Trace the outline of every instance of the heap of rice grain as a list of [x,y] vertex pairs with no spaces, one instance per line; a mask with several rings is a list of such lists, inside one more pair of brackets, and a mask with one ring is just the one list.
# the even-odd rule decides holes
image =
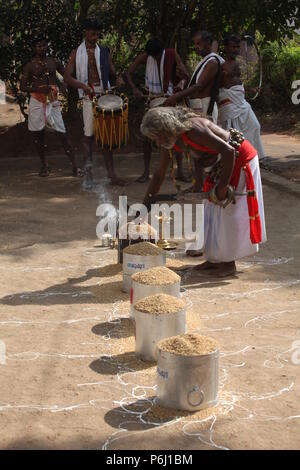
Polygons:
[[166,285],[175,283],[180,282],[181,279],[180,276],[175,273],[171,270],[165,267],[155,267],[132,275],[132,280],[140,284],[155,285]]
[[164,254],[164,250],[163,250],[152,243],[144,241],[144,242],[135,243],[130,245],[123,250],[124,253],[133,255],[142,256],[156,256]]
[[158,344],[158,348],[169,353],[178,355],[189,356],[196,356],[209,354],[215,351],[219,348],[219,344],[215,339],[197,334],[184,334],[182,335],[176,336],[162,340]]
[[156,239],[157,237],[157,232],[152,226],[145,222],[144,222],[137,224],[133,223],[135,222],[130,222],[120,227],[119,232],[119,238],[128,239],[126,238],[133,239],[138,239],[136,238],[145,239],[150,239],[148,238]]
[[149,296],[142,299],[137,302],[134,307],[137,311],[144,313],[156,315],[169,314],[176,313],[181,310],[185,310],[185,302],[182,300],[170,295],[164,294],[158,294]]
[[184,416],[186,422],[187,419],[194,420],[203,420],[211,417],[212,418],[221,413],[221,407],[216,406],[214,407],[192,412],[193,411],[178,410],[170,408],[165,408],[155,403],[149,410],[148,412],[143,415],[143,421],[150,423],[158,423],[169,422]]

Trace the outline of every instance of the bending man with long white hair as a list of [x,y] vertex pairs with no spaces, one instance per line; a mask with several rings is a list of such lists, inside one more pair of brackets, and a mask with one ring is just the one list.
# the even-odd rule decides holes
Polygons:
[[[204,191],[210,192],[209,200],[205,201],[204,220],[204,247],[203,256],[206,261],[195,268],[206,273],[221,277],[234,274],[236,270],[235,261],[258,252],[259,244],[266,241],[266,236],[263,197],[259,165],[257,152],[249,142],[243,138],[243,134],[234,129],[226,131],[207,119],[199,116],[187,108],[179,107],[175,108],[163,107],[150,110],[144,117],[141,126],[141,132],[149,138],[155,141],[158,146],[166,150],[161,152],[160,161],[151,181],[143,203],[149,208],[160,188],[169,165],[169,155],[168,150],[174,148],[178,151],[184,148],[188,148],[192,157],[198,160],[202,167],[206,178],[203,184]],[[242,192],[248,191],[248,196],[236,197],[236,204],[231,204],[233,191]]]

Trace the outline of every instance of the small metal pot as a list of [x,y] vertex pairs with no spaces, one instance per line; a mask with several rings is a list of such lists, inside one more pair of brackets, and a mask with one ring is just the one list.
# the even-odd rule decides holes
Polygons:
[[134,305],[141,299],[152,295],[159,294],[166,294],[171,295],[175,297],[180,298],[180,281],[174,283],[162,285],[155,285],[141,284],[137,282],[132,280],[131,295],[131,303],[130,316],[134,319]]
[[157,343],[161,340],[173,336],[174,336],[186,333],[186,313],[185,309],[179,310],[175,313],[158,315],[141,312],[134,308],[134,312],[136,329],[136,355],[145,361],[155,361],[156,359]]
[[181,410],[194,411],[211,407],[216,405],[218,400],[218,383],[219,351],[217,350],[207,355],[195,356],[187,356],[174,354],[161,350],[158,344],[157,351],[157,391],[158,403],[162,406]]
[[131,276],[136,273],[158,266],[165,266],[166,262],[166,254],[164,253],[158,255],[152,256],[141,256],[130,254],[123,252],[123,291],[130,294],[132,282]]
[[110,247],[112,242],[112,238],[113,239],[111,234],[104,234],[101,239],[101,246],[104,247]]

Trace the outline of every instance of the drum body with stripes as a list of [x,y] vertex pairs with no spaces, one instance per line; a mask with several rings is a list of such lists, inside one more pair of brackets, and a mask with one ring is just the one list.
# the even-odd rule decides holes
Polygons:
[[107,94],[100,97],[94,105],[94,123],[96,142],[103,148],[112,150],[118,148],[127,144],[129,135],[128,122],[128,99],[122,93],[121,95],[115,94]]

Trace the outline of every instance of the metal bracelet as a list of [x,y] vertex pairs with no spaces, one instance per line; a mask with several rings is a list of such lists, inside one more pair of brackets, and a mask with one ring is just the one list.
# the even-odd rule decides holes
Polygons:
[[234,190],[234,189],[231,185],[227,185],[227,190],[226,199],[221,201],[217,198],[216,191],[217,185],[215,185],[209,193],[209,197],[210,201],[219,206],[223,208],[226,208],[229,204],[234,203],[235,203]]

